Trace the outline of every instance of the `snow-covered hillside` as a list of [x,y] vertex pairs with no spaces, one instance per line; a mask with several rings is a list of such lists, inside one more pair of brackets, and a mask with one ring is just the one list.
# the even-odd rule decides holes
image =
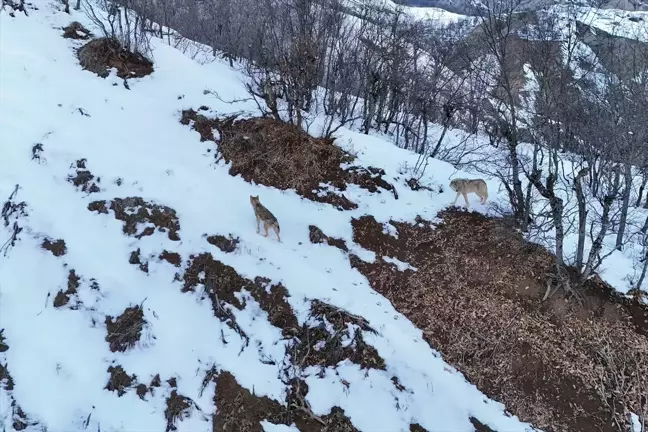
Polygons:
[[[325,416],[338,406],[358,431],[407,431],[415,423],[430,431],[473,431],[472,417],[498,431],[526,431],[532,428],[506,413],[502,405],[489,400],[450,366],[424,341],[421,333],[351,267],[347,255],[336,248],[309,242],[309,225],[315,225],[329,236],[344,239],[351,252],[370,262],[375,255],[353,244],[350,219],[367,213],[379,221],[431,219],[455,197],[452,192],[413,191],[405,186],[398,170],[417,158],[381,140],[342,129],[336,142],[357,154],[356,164],[381,167],[400,193],[397,201],[391,193],[372,193],[350,185],[345,193],[359,208],[342,212],[329,205],[304,200],[293,192],[253,185],[229,174],[227,165],[214,159],[214,145],[179,122],[181,110],[205,105],[220,115],[242,110],[254,113],[254,103],[227,104],[213,97],[206,89],[227,100],[246,98],[241,76],[221,62],[200,65],[157,39],[154,43],[155,72],[150,76],[129,82],[130,90],[114,75],[104,79],[81,69],[74,50],[83,43],[62,38],[62,28],[74,19],[84,22],[84,15],[60,13],[58,5],[38,0],[25,14],[0,12],[0,195],[5,203],[2,242],[16,232],[16,241],[3,244],[0,268],[0,429],[60,431],[211,430],[219,396],[211,376],[230,373],[239,385],[254,395],[285,404],[289,380],[295,378],[308,385],[307,400],[314,416]],[[275,311],[258,299],[277,292],[279,284],[285,288],[299,326],[319,325],[311,309],[313,299],[356,316],[341,343],[350,347],[361,337],[385,363],[383,367],[363,368],[347,359],[335,367],[290,365],[289,340],[270,320]],[[203,253],[252,282],[258,277],[269,279],[259,287],[250,281],[227,305],[209,297],[208,268],[194,265]],[[256,195],[279,219],[283,242],[257,235],[249,195]],[[445,184],[454,171],[450,165],[435,161],[427,185]],[[209,243],[205,235],[231,236],[240,239],[234,252],[227,253]],[[252,426],[269,431],[297,430],[264,422]],[[135,327],[124,330],[128,318],[134,318]],[[330,332],[334,324],[320,317]],[[149,224],[135,223],[142,214]]]

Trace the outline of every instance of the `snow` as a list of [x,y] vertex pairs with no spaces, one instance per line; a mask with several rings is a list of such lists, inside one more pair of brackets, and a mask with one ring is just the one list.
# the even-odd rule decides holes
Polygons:
[[[146,384],[158,373],[164,381],[175,376],[179,392],[197,404],[188,417],[177,423],[178,431],[210,430],[215,388],[213,384],[200,393],[204,372],[213,366],[233,374],[240,386],[283,403],[285,388],[277,366],[261,361],[267,357],[281,364],[287,344],[255,300],[245,293],[246,309],[233,311],[238,323],[253,340],[246,348],[237,333],[214,317],[210,301],[200,299],[200,293],[183,293],[174,278],[177,268],[152,258],[147,275],[127,261],[136,248],[146,260],[166,249],[184,257],[206,251],[247,278],[262,276],[286,286],[296,315],[303,323],[311,300],[319,299],[367,319],[379,334],[362,333],[385,361],[387,370],[362,370],[347,360],[321,374],[313,368],[306,371],[307,399],[316,415],[324,415],[338,405],[360,431],[407,431],[413,422],[431,431],[472,431],[470,415],[496,430],[527,431],[532,427],[507,414],[503,405],[487,398],[450,366],[424,341],[422,333],[367,283],[338,248],[310,244],[308,225],[317,225],[327,236],[345,239],[352,253],[371,263],[378,257],[353,242],[350,219],[371,213],[393,237],[399,234],[389,220],[412,222],[417,215],[432,221],[456,196],[447,186],[442,193],[415,192],[404,185],[403,167],[416,165],[417,156],[393,146],[386,138],[341,128],[336,143],[357,155],[357,165],[382,167],[399,192],[398,201],[390,194],[371,194],[352,184],[344,193],[359,209],[345,212],[300,198],[296,193],[248,183],[229,174],[226,164],[214,162],[213,143],[200,143],[198,134],[179,123],[180,110],[207,105],[212,115],[256,111],[253,102],[226,103],[222,101],[247,99],[241,74],[197,45],[178,41],[172,46],[154,39],[155,72],[151,76],[131,81],[129,91],[114,74],[104,80],[81,69],[73,51],[81,43],[62,39],[60,28],[75,19],[92,28],[83,15],[60,13],[53,4],[40,0],[28,17],[0,12],[0,128],[2,135],[0,166],[0,199],[4,200],[20,184],[17,200],[29,204],[21,238],[0,262],[0,325],[10,349],[0,356],[0,365],[6,362],[16,385],[12,392],[0,388],[0,425],[11,431],[12,397],[30,417],[51,430],[99,429],[106,431],[165,430],[164,406],[172,388],[166,385],[142,401],[132,390],[120,397],[104,388],[108,380],[107,367],[118,364]],[[136,196],[177,210],[181,241],[174,242],[161,232],[139,240],[122,234],[122,223],[113,216],[87,211],[90,201]],[[125,353],[111,353],[105,340],[105,317],[118,315],[127,307],[142,304],[147,325],[138,347]],[[258,195],[281,223],[282,243],[257,235],[248,195]],[[603,278],[622,291],[633,268],[632,250],[614,253],[604,262]],[[101,191],[89,196],[75,189],[67,180],[72,163],[86,157],[88,170],[100,178]],[[53,296],[66,285],[71,268],[81,277],[78,295],[83,305],[77,310],[53,308]],[[476,176],[433,159],[420,183],[445,186],[451,178]],[[242,242],[235,253],[227,254],[205,242],[205,233],[238,236]],[[65,240],[68,254],[58,258],[39,247],[45,237]],[[505,199],[496,180],[486,178],[492,202]],[[265,432],[296,432],[296,427],[261,422]],[[42,163],[30,160],[34,144],[43,143]],[[384,256],[400,270],[417,270],[405,262]],[[471,208],[486,213],[492,211],[471,195]],[[396,376],[407,391],[397,391],[390,378]],[[565,253],[570,254],[576,240],[568,238]],[[452,130],[449,140],[460,141],[461,134]],[[324,122],[315,119],[313,132]],[[91,288],[95,279],[100,290]]]
[[[407,190],[398,171],[406,163],[413,166],[417,157],[383,140],[347,130],[341,131],[339,142],[357,152],[359,164],[381,166],[398,188],[399,199],[350,187],[346,193],[360,208],[348,213],[302,199],[293,192],[253,185],[228,174],[228,166],[214,163],[212,144],[199,142],[198,135],[178,122],[180,110],[204,105],[221,114],[256,110],[251,103],[226,104],[204,90],[213,90],[226,100],[245,98],[241,75],[221,61],[198,62],[159,40],[154,40],[155,73],[148,77],[131,81],[128,91],[114,74],[104,80],[80,68],[73,52],[81,43],[62,39],[60,28],[74,19],[93,29],[82,14],[66,15],[44,0],[29,15],[0,13],[0,126],[3,136],[0,164],[0,195],[5,199],[19,183],[17,199],[28,204],[19,241],[0,262],[0,323],[10,349],[1,356],[16,384],[12,392],[0,388],[0,424],[11,431],[12,397],[32,421],[51,430],[165,430],[165,402],[172,389],[166,384],[142,401],[131,389],[122,396],[104,389],[109,378],[108,367],[116,364],[145,384],[158,373],[163,381],[176,377],[178,393],[192,399],[196,404],[177,426],[180,431],[210,429],[215,387],[212,383],[200,394],[203,373],[213,365],[234,375],[240,386],[283,403],[285,388],[276,365],[264,364],[262,357],[282,362],[286,349],[280,330],[269,324],[266,313],[248,296],[245,310],[234,311],[238,323],[253,340],[246,348],[236,333],[213,316],[210,301],[201,301],[198,293],[181,293],[181,284],[174,281],[175,267],[152,258],[147,275],[128,262],[130,252],[138,248],[146,260],[166,249],[186,257],[206,251],[247,278],[264,276],[287,287],[295,314],[303,320],[310,299],[320,299],[366,318],[380,334],[364,336],[385,360],[387,371],[370,370],[368,375],[350,363],[327,369],[322,378],[308,370],[309,400],[317,414],[327,414],[333,405],[341,406],[360,431],[409,430],[409,423],[418,423],[430,431],[471,431],[470,415],[499,430],[526,431],[530,426],[506,414],[502,405],[489,399],[452,369],[423,339],[422,333],[369,285],[338,249],[309,244],[308,225],[315,224],[329,236],[343,238],[362,259],[373,260],[376,255],[353,244],[350,219],[370,212],[379,222],[413,220],[416,215],[431,219],[454,198],[451,192],[436,194]],[[181,242],[173,242],[162,232],[139,240],[122,234],[122,224],[113,215],[87,211],[91,201],[134,196],[175,209],[181,225]],[[142,305],[147,326],[138,346],[124,353],[111,353],[105,339],[105,317],[118,315],[132,305]],[[248,195],[260,195],[262,203],[274,212],[282,226],[282,243],[257,235]],[[74,161],[86,157],[88,170],[101,179],[101,191],[88,196],[66,181]],[[81,277],[78,296],[83,302],[78,310],[53,308],[52,299],[65,286],[71,268]],[[242,241],[238,253],[226,254],[206,243],[204,233],[239,236]],[[455,172],[451,165],[436,161],[423,182],[442,183]],[[45,237],[65,240],[68,254],[58,258],[39,247]],[[43,144],[42,163],[30,160],[35,143]],[[398,392],[390,380],[395,375],[410,392]],[[265,422],[264,430],[297,430]],[[339,376],[349,382],[348,389],[340,383]],[[91,288],[94,279],[100,290]]]

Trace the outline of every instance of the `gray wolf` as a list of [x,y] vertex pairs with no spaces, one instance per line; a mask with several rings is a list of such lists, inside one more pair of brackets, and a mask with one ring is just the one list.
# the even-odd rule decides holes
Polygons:
[[482,179],[473,179],[455,178],[450,183],[450,188],[457,193],[452,205],[456,205],[455,204],[460,195],[463,195],[466,206],[468,209],[469,205],[467,195],[469,193],[476,193],[480,198],[480,203],[484,205],[488,197],[488,192],[486,182]]
[[268,235],[268,231],[271,227],[273,229],[277,237],[279,242],[281,242],[280,235],[280,228],[277,220],[275,216],[265,207],[260,203],[259,196],[250,196],[250,202],[253,208],[255,214],[257,225],[257,233],[260,233],[260,223],[263,222],[264,230],[265,234],[264,235],[266,238]]

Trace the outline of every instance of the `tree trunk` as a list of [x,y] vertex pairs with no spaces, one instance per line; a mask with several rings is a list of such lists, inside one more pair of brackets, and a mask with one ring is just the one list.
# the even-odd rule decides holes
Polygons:
[[623,198],[618,231],[615,245],[615,249],[622,250],[625,231],[627,223],[627,218],[630,202],[630,197],[632,189],[632,168],[630,164],[624,164],[624,180],[625,186],[623,194]]

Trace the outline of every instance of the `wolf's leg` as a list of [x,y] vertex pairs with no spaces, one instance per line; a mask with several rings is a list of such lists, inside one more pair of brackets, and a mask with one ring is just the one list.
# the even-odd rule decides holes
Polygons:
[[454,200],[451,205],[453,205],[453,207],[456,203],[456,202],[460,195],[460,192],[458,192],[457,191],[456,196]]
[[264,221],[264,236],[267,237],[268,235],[268,226]]
[[255,214],[257,227],[256,232],[258,235],[260,232],[260,221],[259,217],[258,217],[255,212]]
[[466,192],[462,192],[462,196],[463,195],[466,206],[466,208],[469,208],[469,204],[467,196],[467,193]]
[[278,226],[276,225],[274,225],[273,228],[275,232],[279,242],[281,243],[280,235],[280,231]]

